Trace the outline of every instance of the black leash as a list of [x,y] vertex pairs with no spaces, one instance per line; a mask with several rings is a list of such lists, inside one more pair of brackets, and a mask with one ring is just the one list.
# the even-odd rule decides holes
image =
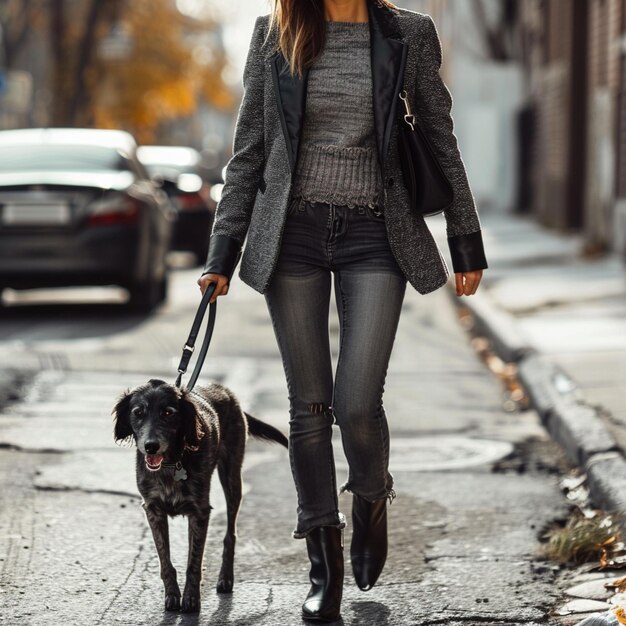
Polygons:
[[[181,359],[178,368],[179,373],[176,379],[175,385],[180,388],[182,381],[182,377],[187,370],[188,365],[195,348],[195,342],[198,336],[201,324],[211,297],[217,286],[217,283],[211,283],[205,291],[195,316],[190,333],[184,346]],[[203,365],[213,332],[215,321],[217,300],[209,306],[209,317],[203,342],[190,380],[186,387],[185,391],[191,391],[199,375]]]

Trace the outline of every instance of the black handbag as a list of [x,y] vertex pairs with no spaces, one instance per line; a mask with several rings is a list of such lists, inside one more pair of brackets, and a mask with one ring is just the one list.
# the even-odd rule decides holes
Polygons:
[[401,168],[406,186],[409,192],[410,203],[413,210],[424,216],[436,215],[442,212],[453,203],[453,189],[428,139],[419,126],[414,115],[411,110],[406,91],[404,90],[398,95],[404,104],[405,112],[399,135],[399,148]]

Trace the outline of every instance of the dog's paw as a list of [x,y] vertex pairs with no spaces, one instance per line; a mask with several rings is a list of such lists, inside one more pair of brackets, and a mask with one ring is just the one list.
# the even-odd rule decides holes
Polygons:
[[197,592],[185,592],[183,595],[182,602],[181,611],[189,613],[194,612],[199,612],[201,603],[200,602],[200,594]]
[[181,600],[180,595],[168,594],[165,597],[165,611],[176,611],[180,609],[180,604]]
[[216,589],[217,593],[231,593],[233,589],[234,582],[232,578],[225,578],[221,577],[217,582]]

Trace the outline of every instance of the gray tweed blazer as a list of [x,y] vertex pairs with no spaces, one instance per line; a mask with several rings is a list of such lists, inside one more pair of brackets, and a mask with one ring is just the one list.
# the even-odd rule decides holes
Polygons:
[[[425,294],[442,287],[451,275],[446,262],[423,217],[410,209],[408,192],[403,180],[398,147],[399,125],[402,121],[403,105],[398,96],[403,88],[408,93],[415,113],[453,187],[454,202],[444,212],[447,236],[454,272],[472,271],[487,267],[482,241],[481,226],[453,129],[451,113],[452,98],[439,73],[443,50],[431,16],[402,8],[393,9],[374,0],[368,0],[372,56],[373,103],[378,154],[384,184],[383,199],[388,237],[392,251],[407,280],[418,292]],[[294,178],[305,108],[307,69],[302,77],[291,76],[285,58],[277,47],[277,34],[274,29],[268,34],[269,18],[269,14],[257,17],[243,74],[244,93],[236,122],[232,157],[227,164],[222,195],[218,204],[210,237],[208,257],[202,273],[224,274],[230,279],[240,259],[239,278],[262,294],[268,289],[277,261]]]

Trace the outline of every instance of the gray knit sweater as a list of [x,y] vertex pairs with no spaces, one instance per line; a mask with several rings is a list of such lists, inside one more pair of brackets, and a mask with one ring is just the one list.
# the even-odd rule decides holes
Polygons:
[[369,23],[363,22],[327,21],[326,42],[321,54],[311,67],[308,78],[305,117],[294,183],[293,195],[307,199],[338,204],[378,206],[382,197],[382,182],[377,157],[373,111]]

